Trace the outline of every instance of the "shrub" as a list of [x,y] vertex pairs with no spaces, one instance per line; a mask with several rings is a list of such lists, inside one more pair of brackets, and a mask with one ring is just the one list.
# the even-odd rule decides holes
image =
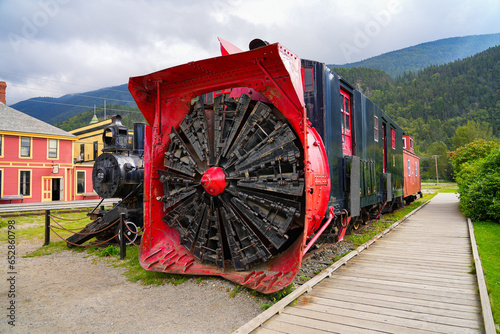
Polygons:
[[494,149],[500,147],[500,143],[492,141],[486,141],[482,139],[478,139],[474,141],[455,150],[456,151],[451,152],[449,156],[455,175],[459,174],[466,163],[470,163],[484,158],[490,154]]
[[498,146],[492,150],[490,154],[483,159],[462,163],[457,174],[457,183],[459,184],[460,202],[460,208],[466,216],[470,217],[473,221],[484,221],[488,220],[500,222],[500,147]]

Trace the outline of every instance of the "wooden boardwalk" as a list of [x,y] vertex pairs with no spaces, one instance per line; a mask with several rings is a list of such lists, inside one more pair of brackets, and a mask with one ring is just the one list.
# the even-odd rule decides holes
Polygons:
[[260,334],[277,333],[482,333],[484,329],[476,277],[473,273],[473,260],[467,222],[458,209],[458,200],[455,194],[439,194],[426,206],[349,262],[316,285],[309,292],[302,295],[295,304],[290,305],[257,328],[254,332]]

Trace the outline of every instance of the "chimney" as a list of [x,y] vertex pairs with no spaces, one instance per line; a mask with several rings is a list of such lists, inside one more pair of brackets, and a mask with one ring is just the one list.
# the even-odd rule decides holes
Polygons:
[[2,81],[0,81],[0,102],[6,105],[6,89],[7,85],[6,82]]

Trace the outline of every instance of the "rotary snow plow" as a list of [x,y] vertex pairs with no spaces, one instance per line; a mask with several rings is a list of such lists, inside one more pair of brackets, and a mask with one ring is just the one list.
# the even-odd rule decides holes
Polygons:
[[130,78],[129,89],[150,126],[146,130],[144,160],[144,230],[140,252],[140,263],[147,270],[188,275],[217,275],[264,293],[271,293],[282,289],[291,282],[299,270],[307,240],[319,227],[324,218],[330,194],[330,182],[327,158],[321,138],[308,122],[304,102],[301,60],[279,44],[266,45],[250,51],[228,54],[231,45],[222,41],[223,56],[189,63],[143,76]]

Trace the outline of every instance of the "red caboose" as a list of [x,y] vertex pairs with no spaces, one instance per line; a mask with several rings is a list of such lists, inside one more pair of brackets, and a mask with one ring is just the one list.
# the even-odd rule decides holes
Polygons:
[[420,157],[414,153],[413,138],[408,135],[403,135],[403,159],[405,168],[404,173],[404,198],[406,203],[408,204],[412,202],[416,199],[418,195],[422,196],[421,190],[420,171]]

